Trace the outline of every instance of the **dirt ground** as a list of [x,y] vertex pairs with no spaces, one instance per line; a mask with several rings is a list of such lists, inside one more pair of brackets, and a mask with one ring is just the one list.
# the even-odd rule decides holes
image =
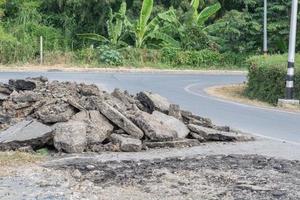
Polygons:
[[208,156],[177,157],[161,159],[117,162],[113,161],[95,165],[81,166],[61,168],[57,169],[49,168],[45,168],[38,164],[28,164],[14,168],[8,167],[3,168],[9,173],[0,176],[0,199],[7,200],[31,199],[48,200],[70,200],[85,199],[89,200],[138,199],[211,199],[260,199],[264,200],[269,199],[300,199],[300,162],[298,161],[268,158],[263,156],[251,155],[212,155]]

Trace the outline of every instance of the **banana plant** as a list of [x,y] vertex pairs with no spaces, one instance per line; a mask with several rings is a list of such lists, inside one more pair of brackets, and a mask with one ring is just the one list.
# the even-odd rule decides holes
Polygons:
[[129,20],[126,20],[126,25],[134,37],[135,39],[135,44],[136,48],[140,48],[144,46],[145,46],[147,40],[152,39],[159,40],[160,42],[164,42],[173,43],[173,45],[179,45],[179,43],[167,34],[161,31],[160,31],[162,27],[161,26],[165,20],[170,22],[176,18],[176,16],[174,10],[169,10],[165,12],[161,13],[160,13],[152,19],[150,20],[151,15],[153,8],[153,0],[144,0],[142,6],[139,18],[140,19],[134,23],[136,24],[132,24]]
[[[169,38],[171,34],[174,38],[178,38],[180,42],[182,38],[187,37],[185,36],[190,33],[188,33],[189,27],[194,26],[199,27],[205,34],[205,29],[208,28],[204,26],[206,21],[212,16],[216,14],[217,12],[221,7],[220,3],[216,3],[210,6],[205,7],[200,13],[198,11],[199,7],[203,7],[204,5],[204,1],[202,0],[192,0],[191,3],[191,8],[183,15],[182,19],[181,19],[174,14],[175,15],[169,15],[167,16],[172,18],[171,24],[167,21],[165,21],[165,25],[159,30],[169,36]],[[164,46],[167,46],[176,48],[180,48],[180,46],[176,45],[174,47],[175,42],[171,40],[165,40],[164,42]],[[171,12],[172,9],[171,9],[167,12]],[[179,43],[178,41],[177,44]]]
[[192,0],[191,2],[191,6],[193,13],[191,19],[190,17],[191,21],[190,22],[194,23],[200,26],[203,26],[206,21],[217,12],[221,9],[221,5],[219,2],[214,4],[210,6],[205,7],[200,13],[198,12],[199,6],[205,5],[203,0]]
[[155,30],[157,25],[155,24],[153,20],[148,24],[153,8],[153,0],[144,0],[143,2],[139,20],[138,21],[136,27],[135,35],[136,37],[136,45],[139,49],[141,47],[146,37],[145,36],[146,33],[150,31],[150,27],[151,28],[153,29],[151,31]]
[[107,29],[108,37],[103,36],[95,33],[91,33],[79,34],[77,35],[87,39],[92,40],[98,42],[107,44],[117,48],[120,47],[127,46],[127,44],[126,43],[122,41],[122,36],[124,29],[124,22],[125,24],[127,6],[126,2],[122,2],[122,3],[118,12],[114,13],[113,13],[111,8],[110,7],[109,14],[109,18],[106,23],[107,23]]

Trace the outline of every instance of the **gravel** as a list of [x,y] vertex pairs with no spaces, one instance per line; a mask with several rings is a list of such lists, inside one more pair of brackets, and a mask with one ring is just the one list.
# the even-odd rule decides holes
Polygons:
[[72,199],[105,199],[109,200],[114,199],[250,199],[300,199],[300,161],[279,159],[255,155],[216,155],[202,156],[201,155],[189,157],[177,157],[161,159],[144,160],[136,161],[114,161],[99,163],[97,165],[81,166],[69,166],[57,169],[40,167],[40,165],[20,166],[5,176],[0,176],[0,199],[18,200],[21,199],[59,199],[63,200]]

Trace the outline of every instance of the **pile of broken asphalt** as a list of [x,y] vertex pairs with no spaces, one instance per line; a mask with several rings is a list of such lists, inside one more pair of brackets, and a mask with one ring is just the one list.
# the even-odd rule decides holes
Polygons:
[[210,120],[181,109],[179,105],[172,104],[165,98],[156,93],[142,91],[135,95],[116,89],[111,93],[100,89],[95,85],[89,85],[82,83],[50,81],[45,77],[12,80],[7,83],[0,83],[0,151],[12,150],[33,151],[42,148],[51,148],[58,152],[75,153],[113,151],[135,152],[145,150],[149,148],[180,147],[186,147],[198,145],[207,142],[232,142],[254,140],[250,136],[234,131],[229,127],[222,127],[214,125]]

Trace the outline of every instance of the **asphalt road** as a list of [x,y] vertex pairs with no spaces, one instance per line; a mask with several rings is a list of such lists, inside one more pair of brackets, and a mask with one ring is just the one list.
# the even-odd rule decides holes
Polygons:
[[210,86],[226,84],[241,83],[246,80],[245,75],[227,75],[195,74],[191,75],[185,74],[171,74],[137,73],[106,73],[84,72],[2,72],[0,75],[0,81],[5,82],[11,78],[17,78],[32,77],[42,75],[47,77],[51,80],[70,81],[93,83],[98,85],[105,89],[110,90],[116,87],[127,90],[132,93],[135,93],[144,90],[149,90],[160,94],[168,98],[171,102],[179,104],[184,108],[202,116],[211,118],[217,125],[227,125],[246,132],[278,140],[283,140],[300,146],[300,113],[292,113],[261,108],[231,102],[218,99],[210,96],[205,93],[203,89]]

